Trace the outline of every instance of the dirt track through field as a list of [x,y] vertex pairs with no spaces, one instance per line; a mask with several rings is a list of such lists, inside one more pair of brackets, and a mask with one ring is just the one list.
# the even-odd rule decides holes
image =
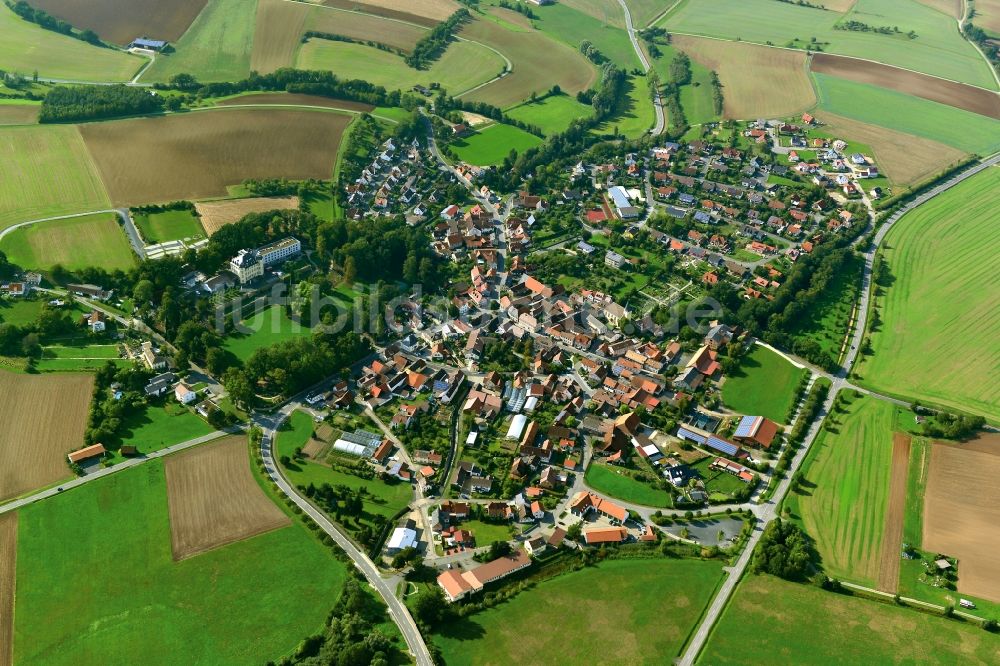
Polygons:
[[17,522],[17,512],[11,512],[0,515],[0,666],[10,666],[13,662],[13,621],[15,589]]
[[177,41],[207,4],[207,0],[31,0],[30,5],[65,20],[80,29],[91,29],[103,39],[123,46],[140,37],[170,41]]
[[104,184],[116,205],[137,205],[181,199],[209,198],[227,195],[226,187],[253,178],[324,179],[331,178],[342,136],[352,118],[348,115],[326,111],[257,108],[253,109],[218,109],[157,117],[80,125],[81,134],[101,174]]
[[211,236],[224,226],[240,220],[249,213],[285,209],[298,209],[299,199],[294,197],[264,197],[194,203],[201,219],[202,225],[208,235]]
[[965,444],[933,442],[925,496],[922,546],[925,551],[944,554],[958,558],[958,591],[1000,603],[1000,529],[1000,485],[996,481],[1000,473],[1000,435],[991,434]]
[[165,464],[173,557],[178,561],[239,540],[244,539],[288,525],[292,521],[263,492],[252,475],[246,438],[242,436],[230,436],[216,442],[201,446],[167,458]]
[[52,484],[71,476],[66,459],[67,453],[82,446],[93,387],[93,377],[87,374],[21,375],[0,371],[0,499],[11,498]]
[[906,500],[906,494],[911,438],[900,433],[894,433],[893,438],[892,464],[888,502],[885,517],[885,525],[879,565],[877,589],[890,593],[897,593],[903,537],[903,529]]
[[812,71],[885,88],[926,99],[1000,120],[1000,96],[990,91],[886,65],[828,54],[818,53],[812,56],[811,65]]

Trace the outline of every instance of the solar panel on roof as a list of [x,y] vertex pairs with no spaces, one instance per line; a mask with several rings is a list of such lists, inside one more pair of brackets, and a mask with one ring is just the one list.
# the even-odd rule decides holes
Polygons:
[[735,437],[748,437],[752,436],[755,425],[759,417],[751,416],[743,416],[734,434]]
[[705,443],[705,436],[682,427],[678,431],[678,437],[682,439],[686,439],[692,441],[703,444]]
[[725,440],[711,435],[707,440],[707,445],[710,447],[729,455],[736,455],[739,450],[737,446]]

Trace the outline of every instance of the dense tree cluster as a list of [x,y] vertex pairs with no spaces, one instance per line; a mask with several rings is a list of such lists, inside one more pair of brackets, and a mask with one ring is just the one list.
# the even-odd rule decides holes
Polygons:
[[[897,26],[873,26],[860,21],[852,20],[845,20],[835,24],[833,27],[836,30],[862,32],[868,32],[886,35],[890,35],[903,34]],[[916,39],[918,36],[915,31],[911,30],[904,34],[910,39]]]
[[690,62],[690,58],[683,52],[679,52],[672,60],[669,67],[669,77],[671,82],[678,86],[689,84],[691,81],[692,75]]
[[110,118],[129,115],[147,114],[162,111],[164,104],[162,97],[144,88],[121,85],[110,86],[81,86],[77,87],[59,86],[52,88],[44,98],[39,115],[39,122],[43,123],[66,122]]
[[618,109],[624,96],[625,88],[627,79],[625,71],[611,63],[605,63],[601,69],[601,80],[600,87],[590,100],[598,119],[605,119],[613,115]]
[[716,71],[711,71],[711,83],[713,95],[713,110],[716,115],[722,115],[724,106],[724,100],[723,87]]
[[500,0],[499,5],[504,8],[512,10],[522,14],[530,19],[534,19],[538,18],[534,11],[524,2],[512,2],[509,0]]
[[607,58],[590,40],[583,40],[580,45],[580,52],[595,64],[601,65],[607,62]]
[[803,580],[809,576],[814,556],[814,552],[808,536],[795,524],[776,518],[764,531],[754,557],[752,566],[754,573],[767,573],[790,580]]
[[[109,450],[115,450],[121,443],[119,434],[125,418],[144,409],[147,403],[144,387],[152,373],[136,365],[131,365],[120,367],[109,361],[95,373],[94,396],[88,418],[88,423],[84,438],[86,444],[102,443]],[[121,394],[117,399],[109,390],[112,384],[117,384]]]
[[926,419],[922,425],[922,434],[927,437],[948,439],[962,441],[970,438],[985,426],[985,418],[981,416],[955,414],[940,412],[933,417]]
[[[42,306],[37,319],[33,322],[21,325],[4,322],[0,323],[0,355],[4,356],[21,357],[25,356],[36,357],[41,353],[40,341],[44,338],[72,333],[76,330],[77,325],[66,311],[46,304]],[[0,261],[0,274],[3,270],[3,263]]]
[[412,52],[405,59],[406,64],[416,69],[425,69],[445,51],[448,45],[454,38],[453,34],[470,16],[468,9],[462,8],[455,12],[446,20],[438,24],[416,43]]

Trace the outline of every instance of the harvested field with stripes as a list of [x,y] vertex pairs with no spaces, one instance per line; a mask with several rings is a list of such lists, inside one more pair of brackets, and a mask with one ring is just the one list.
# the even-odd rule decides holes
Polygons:
[[289,517],[264,494],[251,472],[246,436],[231,436],[166,458],[165,463],[173,558],[180,560],[290,524]]
[[20,375],[0,371],[0,486],[0,500],[12,498],[53,484],[71,475],[66,458],[68,452],[82,447],[93,386],[93,376],[84,374]]
[[116,205],[136,205],[182,199],[210,198],[227,195],[226,187],[250,178],[326,179],[331,177],[343,134],[351,119],[348,115],[334,112],[282,109],[214,109],[202,112],[81,125],[81,132]]
[[282,209],[298,209],[299,201],[298,197],[262,197],[202,202],[195,203],[202,225],[209,237],[226,225],[237,221],[250,213]]
[[0,515],[0,666],[8,666],[13,663],[13,626],[16,572],[17,512],[11,512]]
[[[403,3],[398,0],[326,0],[325,4],[376,14],[398,17],[394,15],[409,15],[432,25],[445,20],[462,6],[453,0],[407,0]],[[400,7],[405,7],[405,12],[400,11]]]
[[1000,119],[1000,97],[995,92],[887,65],[822,53],[813,54],[810,66],[812,71],[885,88],[948,105],[985,116]]
[[990,434],[968,443],[959,444],[936,442],[932,445],[929,471],[924,501],[923,550],[946,554],[958,559],[958,591],[1000,603],[1000,562],[996,555],[1000,550],[1000,486],[995,482],[1000,470],[1000,435]]
[[894,433],[893,437],[891,474],[882,548],[878,572],[878,582],[877,589],[894,594],[898,587],[903,538],[904,515],[906,507],[906,496],[911,440],[909,436],[899,433]]

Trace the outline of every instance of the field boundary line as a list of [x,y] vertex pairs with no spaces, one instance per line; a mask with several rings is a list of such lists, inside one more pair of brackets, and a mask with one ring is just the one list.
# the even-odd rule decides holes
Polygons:
[[321,111],[347,114],[353,116],[358,116],[366,114],[393,124],[398,124],[398,121],[385,116],[369,112],[325,106],[296,104],[262,104],[229,104],[198,108],[188,110],[192,112],[221,110],[233,108],[239,109],[254,108],[272,108],[297,109],[312,111]]

